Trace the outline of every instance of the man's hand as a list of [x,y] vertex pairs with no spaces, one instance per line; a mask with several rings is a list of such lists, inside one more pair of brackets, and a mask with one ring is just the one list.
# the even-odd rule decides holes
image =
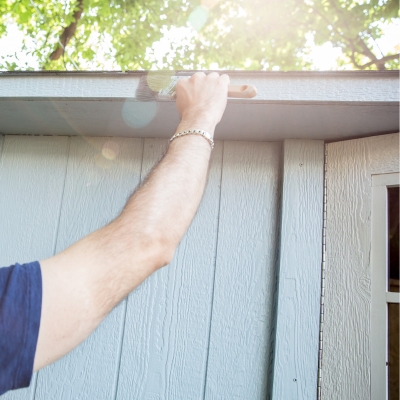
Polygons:
[[229,76],[225,74],[220,76],[215,71],[207,75],[202,72],[198,72],[187,79],[182,79],[178,81],[176,89],[177,101],[177,107],[182,119],[179,129],[184,125],[184,129],[203,129],[208,131],[212,136],[215,127],[220,121],[226,107],[229,81]]

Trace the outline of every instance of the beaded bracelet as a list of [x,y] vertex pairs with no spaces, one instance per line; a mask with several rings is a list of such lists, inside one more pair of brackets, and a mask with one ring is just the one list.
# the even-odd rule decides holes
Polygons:
[[186,131],[176,133],[171,137],[170,142],[177,138],[185,135],[189,135],[193,134],[196,135],[200,135],[204,137],[209,143],[212,150],[214,147],[214,142],[212,136],[207,132],[203,130],[197,129],[191,129],[189,130],[184,130]]

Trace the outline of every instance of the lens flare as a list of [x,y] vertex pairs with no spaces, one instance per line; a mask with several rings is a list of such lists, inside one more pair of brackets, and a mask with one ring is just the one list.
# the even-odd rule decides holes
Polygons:
[[98,153],[95,157],[95,163],[97,166],[97,167],[106,170],[104,169],[109,169],[112,165],[112,161],[108,159],[107,159],[100,153]]
[[196,30],[198,31],[202,29],[206,23],[208,19],[209,13],[209,9],[205,6],[203,5],[199,5],[193,10],[188,19],[189,24]]
[[112,161],[113,160],[116,158],[119,152],[120,148],[119,144],[114,141],[108,141],[103,145],[102,150],[102,155],[107,159]]
[[154,118],[157,113],[158,106],[156,102],[152,101],[144,102],[129,99],[125,101],[122,110],[122,116],[124,120],[127,125],[133,128],[141,128],[149,124]]

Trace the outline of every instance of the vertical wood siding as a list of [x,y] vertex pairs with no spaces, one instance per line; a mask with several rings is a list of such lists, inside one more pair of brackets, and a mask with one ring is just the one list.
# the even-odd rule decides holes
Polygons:
[[[72,137],[63,202],[61,212],[56,252],[61,251],[79,239],[111,221],[122,209],[133,188],[139,183],[143,144],[143,139],[111,138],[90,138]],[[124,304],[120,303],[108,316],[94,333],[76,349],[62,359],[39,372],[38,381],[35,399],[51,400],[88,399],[113,399],[113,381],[118,363],[118,349],[120,338],[120,328],[124,315]]]
[[399,133],[362,139],[327,144],[327,206],[324,329],[322,383],[322,399],[370,399],[370,349],[373,344],[370,340],[371,277],[370,264],[371,222],[371,174],[399,172]]
[[[0,266],[10,265],[16,262],[23,263],[46,258],[54,254],[57,235],[67,162],[69,142],[69,137],[39,137],[5,136],[0,162]],[[36,376],[29,388],[10,392],[0,398],[10,400],[34,399]]]
[[1,161],[2,149],[3,147],[4,137],[0,132],[0,163]]
[[[119,305],[84,343],[64,358],[39,372],[29,388],[5,394],[4,399],[147,399],[264,398],[267,391],[267,370],[271,363],[272,302],[277,252],[278,181],[281,150],[278,143],[217,142],[212,158],[208,186],[198,213],[178,249],[171,265],[157,272]],[[168,144],[163,139],[34,137],[6,136],[0,161],[0,265],[46,258],[59,251],[117,216],[132,190],[160,157]]]
[[[172,262],[169,266],[158,271],[129,296],[118,386],[118,399],[136,398],[141,399],[203,399],[207,350],[208,344],[214,270],[215,251],[218,226],[219,203],[222,160],[222,143],[218,141],[213,152],[207,188],[202,203],[194,220],[178,249]],[[143,176],[152,167],[166,146],[165,141],[154,140],[146,140],[143,163]]]
[[273,400],[311,400],[317,398],[318,351],[322,250],[323,199],[324,179],[324,142],[311,140],[285,140],[284,145],[284,154],[280,253],[278,287],[276,335],[274,365]]
[[261,143],[225,142],[223,160],[221,191],[221,201],[216,259],[215,279],[205,397],[207,399],[265,399],[267,394],[267,376],[272,354],[271,339],[275,267],[277,258],[279,168],[281,155],[281,147],[279,143]]

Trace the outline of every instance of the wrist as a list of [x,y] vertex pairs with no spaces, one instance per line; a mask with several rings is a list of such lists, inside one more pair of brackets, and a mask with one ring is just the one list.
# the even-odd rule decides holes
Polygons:
[[169,147],[178,150],[180,149],[186,153],[191,149],[193,150],[195,154],[200,154],[207,155],[208,159],[211,153],[212,148],[209,142],[205,138],[200,135],[186,135],[180,137],[173,140],[169,143]]
[[212,150],[214,148],[214,144],[213,137],[206,131],[198,129],[191,129],[185,131],[177,132],[171,137],[170,142],[174,140],[183,136],[192,135],[198,135],[204,137],[204,138],[210,145]]
[[212,121],[206,116],[199,115],[193,116],[187,115],[183,115],[180,123],[176,131],[179,132],[191,129],[200,129],[206,131],[213,137],[215,129],[216,124]]

